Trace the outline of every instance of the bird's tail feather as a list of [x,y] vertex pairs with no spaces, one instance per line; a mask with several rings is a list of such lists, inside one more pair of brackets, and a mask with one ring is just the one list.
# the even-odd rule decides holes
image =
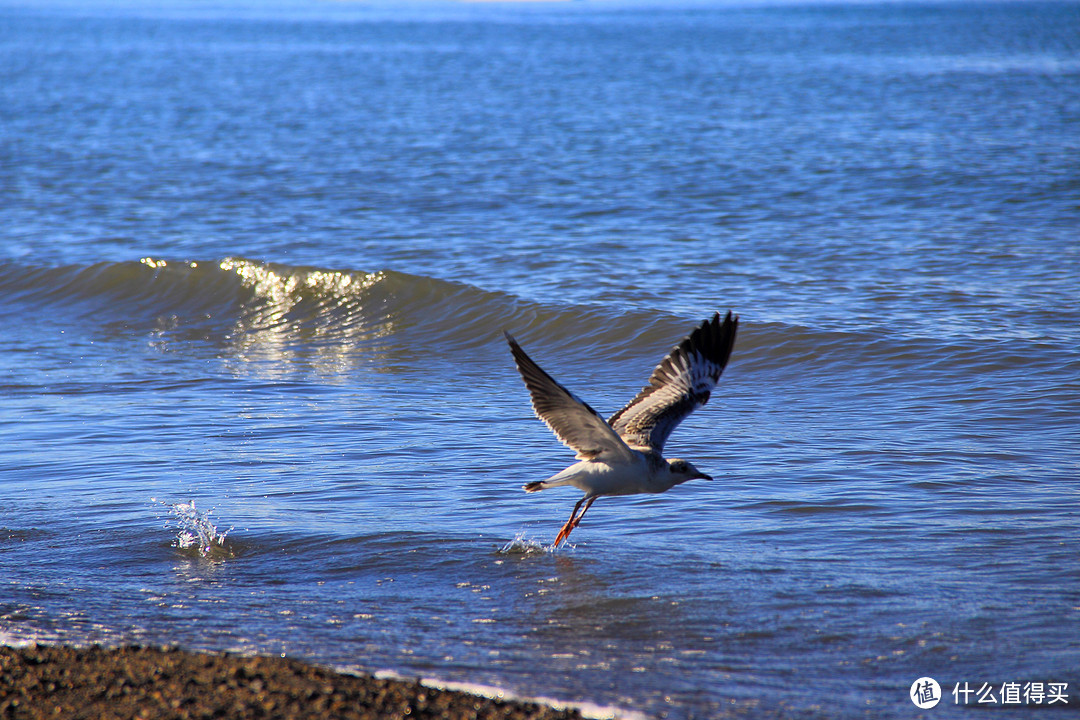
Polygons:
[[535,492],[546,489],[564,486],[573,484],[583,471],[582,468],[588,464],[584,462],[580,462],[572,465],[544,480],[540,481],[532,481],[522,487],[528,492]]

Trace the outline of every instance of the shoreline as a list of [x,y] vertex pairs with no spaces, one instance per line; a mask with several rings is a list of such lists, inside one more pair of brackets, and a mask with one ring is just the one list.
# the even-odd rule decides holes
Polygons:
[[422,718],[496,720],[577,720],[585,716],[575,707],[560,708],[527,700],[493,697],[439,687],[421,681],[339,671],[289,658],[184,651],[175,647],[158,648],[134,645],[111,648],[100,646],[29,645],[22,647],[0,646],[0,718],[26,720],[41,718],[108,718],[115,720],[227,717],[231,719],[272,718],[367,720],[390,718]]

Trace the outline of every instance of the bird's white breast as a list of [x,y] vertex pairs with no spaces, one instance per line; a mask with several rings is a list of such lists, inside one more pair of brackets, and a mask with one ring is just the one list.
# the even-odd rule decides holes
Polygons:
[[[661,491],[667,489],[657,476],[657,469],[650,466],[645,456],[635,453],[638,456],[633,463],[611,464],[588,460],[577,463],[561,473],[568,483],[587,493],[597,495],[626,495]],[[666,471],[666,464],[659,472]]]

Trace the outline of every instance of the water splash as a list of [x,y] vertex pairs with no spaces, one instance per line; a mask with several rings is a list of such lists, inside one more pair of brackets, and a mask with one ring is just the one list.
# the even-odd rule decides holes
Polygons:
[[210,519],[213,509],[203,510],[196,509],[194,500],[188,502],[172,504],[162,502],[176,519],[167,521],[166,527],[174,526],[178,533],[172,545],[188,554],[195,554],[206,559],[219,560],[234,557],[234,552],[226,543],[226,538],[232,527],[220,532]]
[[555,548],[552,546],[546,546],[540,542],[528,537],[526,531],[522,531],[517,533],[513,539],[501,547],[496,554],[505,555],[531,555],[544,554],[554,552]]

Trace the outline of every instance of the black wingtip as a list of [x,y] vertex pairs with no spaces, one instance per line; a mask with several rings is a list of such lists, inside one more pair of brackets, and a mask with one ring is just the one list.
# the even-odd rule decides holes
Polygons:
[[722,368],[726,366],[734,344],[738,323],[738,317],[729,309],[721,323],[719,310],[713,316],[692,332],[682,343],[685,351],[696,349]]

